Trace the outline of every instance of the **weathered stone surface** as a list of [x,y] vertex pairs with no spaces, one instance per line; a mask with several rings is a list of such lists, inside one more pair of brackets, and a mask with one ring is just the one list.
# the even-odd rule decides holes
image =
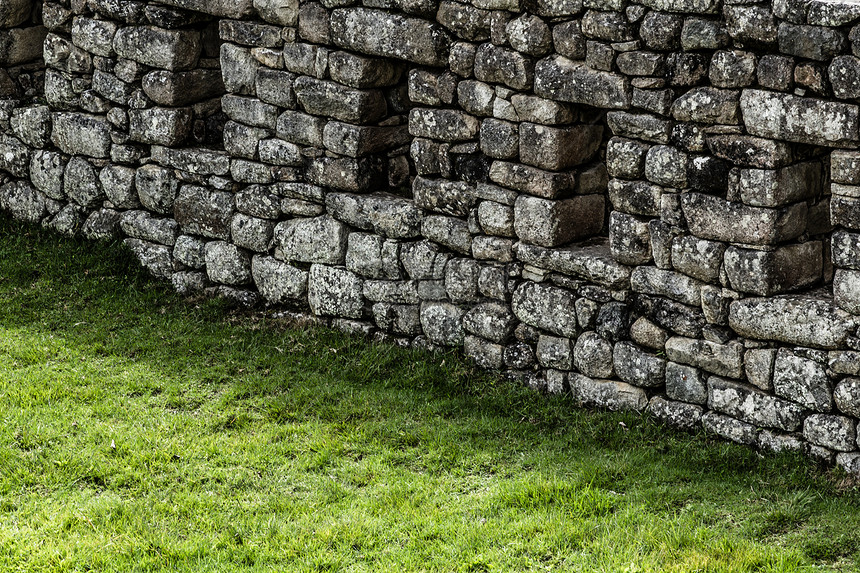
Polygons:
[[368,195],[356,195],[344,193],[328,193],[325,199],[326,207],[330,215],[355,227],[377,233],[390,238],[411,238],[419,235],[422,216],[421,210],[410,200],[385,193],[376,193]]
[[297,99],[308,113],[315,115],[329,116],[348,123],[359,124],[371,123],[380,119],[385,115],[387,107],[382,93],[376,90],[359,90],[328,81],[302,76],[294,81],[293,86]]
[[448,346],[458,346],[462,344],[464,339],[463,320],[464,310],[458,306],[447,302],[425,302],[421,304],[420,316],[422,328],[429,340],[437,344]]
[[8,182],[0,188],[0,208],[9,212],[16,219],[32,223],[38,223],[46,213],[45,199],[41,192],[25,181]]
[[647,409],[648,413],[656,417],[665,423],[679,428],[688,430],[697,428],[701,426],[702,408],[703,407],[683,402],[677,402],[665,399],[659,396],[655,396],[649,401]]
[[614,345],[613,362],[616,374],[621,380],[637,386],[648,387],[656,387],[664,385],[666,361],[656,356],[643,351],[638,348],[633,344],[628,342],[620,342]]
[[251,280],[250,258],[248,253],[233,244],[222,241],[212,241],[206,244],[205,251],[206,271],[210,280],[217,283],[232,285],[248,284]]
[[46,106],[30,106],[32,107],[17,108],[13,110],[10,125],[15,136],[23,142],[32,147],[39,148],[44,148],[50,140],[52,127],[50,107]]
[[[374,320],[381,329],[395,333],[413,336],[420,335],[422,331],[420,320],[420,305],[403,305],[380,302],[372,305]],[[490,348],[482,348],[484,357],[496,349]],[[481,363],[487,367],[496,367],[494,362],[486,361]],[[469,355],[475,357],[474,353]]]
[[463,217],[468,215],[470,209],[474,203],[474,187],[464,182],[441,179],[430,179],[417,176],[413,182],[413,195],[416,206],[432,211]]
[[191,71],[175,72],[157,70],[146,74],[142,79],[142,87],[146,95],[156,104],[167,106],[184,106],[221,95],[225,90],[221,74],[218,70],[202,69],[189,70]]
[[830,380],[823,365],[795,353],[785,348],[781,348],[777,353],[774,369],[773,385],[775,393],[780,396],[794,401],[806,407],[819,412],[827,412],[831,410],[833,402]]
[[166,246],[152,243],[133,238],[127,238],[123,242],[132,252],[136,257],[141,265],[145,268],[154,276],[158,278],[170,278],[173,272],[173,260],[170,248]]
[[62,180],[65,167],[65,163],[59,153],[48,151],[36,151],[31,157],[29,174],[31,182],[36,188],[43,192],[46,196],[55,200],[61,200],[65,198],[62,184]]
[[353,157],[357,157],[373,153],[378,153],[410,142],[407,126],[391,126],[387,127],[359,126],[333,121],[328,121],[323,130],[323,143],[326,148],[333,152]]
[[714,135],[707,138],[707,145],[711,152],[718,157],[729,160],[741,167],[764,169],[776,169],[787,165],[793,161],[794,153],[791,146],[784,142],[751,136],[731,135]]
[[679,271],[702,281],[712,283],[718,280],[720,268],[726,247],[723,243],[706,240],[691,236],[683,236],[672,239],[671,258],[674,268]]
[[534,64],[532,59],[518,52],[502,47],[496,46],[491,43],[485,43],[480,45],[476,52],[474,68],[475,77],[483,82],[501,83],[518,90],[526,90],[531,88],[535,79]]
[[76,113],[68,113],[61,112],[53,114],[53,129],[51,139],[63,152],[73,155],[79,154],[97,158],[105,158],[109,156],[111,143],[109,126],[103,118],[91,115]]
[[507,305],[493,302],[477,305],[463,315],[463,327],[468,332],[497,343],[505,343],[512,335],[516,322],[516,318],[512,313]]
[[161,146],[153,146],[151,150],[152,156],[155,161],[163,166],[170,167],[195,174],[223,176],[230,172],[230,157],[223,152],[203,149],[188,148],[184,149],[172,149]]
[[409,113],[409,133],[415,137],[422,137],[444,141],[452,142],[476,139],[481,122],[474,117],[460,111],[443,109],[414,108]]
[[63,178],[63,187],[65,195],[79,205],[85,208],[92,208],[104,197],[100,186],[96,172],[91,163],[82,157],[73,157],[66,166]]
[[570,60],[562,56],[552,56],[539,62],[535,69],[534,91],[539,96],[561,101],[591,105],[596,107],[612,109],[629,109],[632,94],[629,80],[622,76],[607,72],[595,71],[589,68],[583,63]]
[[773,251],[760,251],[740,248],[732,246],[726,250],[724,259],[726,273],[732,288],[737,291],[766,296],[785,292],[813,284],[822,278],[823,255],[821,242],[816,241],[779,247]]
[[573,399],[581,404],[606,408],[610,410],[644,410],[648,404],[647,396],[644,390],[625,383],[608,380],[597,380],[577,374],[572,373],[569,377],[568,381]]
[[11,28],[24,23],[30,16],[32,9],[32,3],[28,0],[9,0],[0,7],[0,28]]
[[15,137],[0,135],[0,170],[5,171],[17,177],[22,177],[26,176],[30,162],[30,149],[23,143]]
[[518,319],[527,324],[558,335],[574,339],[578,333],[575,309],[575,296],[567,290],[552,286],[525,281],[513,293],[511,304],[511,308]]
[[736,342],[725,344],[719,344],[706,340],[700,340],[681,337],[673,337],[668,340],[665,347],[667,358],[672,361],[697,367],[717,375],[738,379],[743,377],[743,345]]
[[[241,19],[252,14],[252,0],[163,0],[161,3],[195,12],[200,12],[214,16],[235,19]],[[261,0],[256,0],[253,4],[254,8],[261,3]],[[285,0],[278,0],[279,3]]]
[[225,88],[230,93],[250,95],[256,95],[256,76],[262,66],[253,56],[250,49],[241,47],[228,43],[221,44],[220,58],[222,77]]
[[377,279],[397,280],[403,278],[399,259],[400,251],[400,242],[390,239],[385,239],[377,234],[355,232],[349,234],[346,258],[346,265],[347,269],[363,277]]
[[284,303],[293,300],[301,300],[307,292],[308,272],[297,268],[267,256],[255,255],[251,262],[251,271],[254,283],[264,298],[271,303],[276,304]]
[[704,284],[683,274],[650,266],[640,266],[635,269],[631,276],[631,287],[634,291],[648,294],[661,295],[691,306],[701,306],[701,290]]
[[708,406],[717,411],[759,426],[780,429],[786,431],[795,431],[799,429],[805,412],[803,407],[797,404],[768,395],[750,386],[711,375],[708,379]]
[[665,377],[666,393],[670,399],[699,404],[705,404],[708,398],[706,375],[696,368],[670,361],[666,363]]
[[579,336],[573,348],[573,364],[582,374],[594,378],[612,378],[614,374],[613,353],[613,348],[611,343],[601,337],[595,331],[588,331]]
[[174,217],[184,232],[217,239],[230,240],[230,228],[233,212],[233,195],[225,192],[211,190],[197,186],[187,185],[182,187],[174,202]]
[[732,90],[724,90],[708,87],[694,88],[673,102],[671,110],[672,116],[679,121],[713,124],[724,124],[733,125],[739,122],[739,94]]
[[860,378],[854,377],[849,377],[844,379],[836,385],[833,395],[836,406],[840,412],[856,417],[860,417]]
[[849,146],[860,139],[860,113],[858,106],[759,90],[748,89],[743,91],[740,102],[745,127],[750,134],[762,137],[817,145],[837,147]]
[[335,9],[331,15],[331,26],[332,38],[336,44],[344,48],[371,55],[385,57],[392,57],[423,65],[440,66],[447,63],[450,38],[439,25],[429,24],[424,20],[365,8]]
[[546,171],[533,167],[505,161],[494,161],[491,166],[489,176],[491,180],[501,186],[514,190],[549,199],[562,197],[571,193],[576,189],[576,180],[569,171],[559,173]]
[[431,215],[424,217],[421,221],[421,234],[427,238],[462,254],[471,255],[471,247],[472,239],[467,222],[457,218],[439,215]]
[[142,210],[130,210],[122,213],[119,220],[120,227],[126,235],[151,242],[172,246],[179,235],[179,226],[173,219],[152,217],[149,212]]
[[756,444],[758,440],[758,431],[754,425],[740,421],[732,417],[723,415],[710,411],[703,414],[701,419],[701,423],[704,430],[715,434],[731,441],[751,446]]
[[695,308],[661,297],[656,297],[638,293],[634,300],[634,307],[637,312],[647,317],[657,324],[679,335],[691,338],[700,338],[706,322],[701,308]]
[[609,241],[612,254],[619,263],[630,265],[640,265],[648,263],[652,260],[650,233],[648,221],[643,218],[616,211],[610,213],[609,228]]
[[817,348],[838,348],[844,345],[846,340],[858,323],[858,319],[837,308],[831,301],[801,297],[781,296],[772,298],[750,298],[733,302],[730,306],[729,323],[732,329],[741,336],[762,340],[775,340],[792,344]]
[[242,213],[236,213],[233,217],[231,225],[231,239],[233,243],[250,251],[263,252],[268,252],[273,234],[275,223],[269,220],[252,217]]
[[601,140],[603,128],[598,125],[580,125],[561,128],[555,128],[527,122],[522,122],[519,127],[519,139],[520,159],[523,163],[547,170],[560,171],[585,163],[591,159],[597,151]]
[[100,209],[91,213],[81,225],[83,217],[81,210],[70,203],[56,215],[48,226],[68,236],[72,236],[79,230],[84,237],[91,240],[109,240],[117,238],[120,234],[119,224],[120,220],[120,213],[111,209]]
[[294,261],[312,263],[343,264],[345,260],[349,232],[347,227],[327,214],[316,218],[296,219],[280,222],[274,230],[275,257],[285,261]]
[[580,276],[592,282],[614,289],[621,289],[629,287],[630,268],[615,261],[610,252],[608,242],[604,239],[594,239],[582,244],[568,247],[548,249],[522,243],[517,246],[517,258],[526,263],[549,270],[572,275]]
[[135,170],[135,184],[140,201],[147,209],[164,214],[172,214],[173,204],[179,189],[179,182],[172,170],[166,169],[156,165],[147,165]]
[[129,109],[129,133],[132,140],[143,143],[167,146],[177,146],[186,140],[191,132],[192,114],[190,108],[152,108],[144,110]]
[[132,26],[119,29],[113,40],[113,48],[119,56],[150,66],[174,71],[192,68],[196,64],[201,52],[201,40],[199,32],[191,30],[168,30],[151,26]]
[[200,269],[205,267],[205,246],[207,241],[199,238],[188,235],[181,235],[175,240],[173,255],[178,262],[194,269]]
[[833,284],[834,299],[840,308],[856,315],[860,314],[860,271],[837,269],[834,275]]
[[603,226],[604,198],[599,195],[585,195],[563,200],[553,200],[521,195],[514,204],[514,228],[517,235],[523,242],[535,244],[545,247],[555,247],[574,240],[588,237],[597,234]]
[[362,280],[346,269],[319,264],[311,264],[308,280],[308,300],[314,314],[350,318],[362,318],[364,302],[362,295]]
[[752,207],[724,200],[718,197],[696,193],[684,193],[681,198],[681,204],[692,233],[702,238],[735,243],[742,243],[754,245],[765,245],[776,244],[799,236],[806,229],[806,220],[807,208],[805,203],[798,203],[782,209],[772,209],[760,207]]
[[762,390],[767,391],[772,390],[772,380],[774,364],[777,349],[752,349],[746,351],[744,355],[744,369],[748,382]]
[[832,450],[846,452],[855,450],[857,446],[855,439],[857,435],[855,420],[842,416],[823,414],[811,414],[803,423],[803,436],[807,441]]
[[571,370],[573,363],[573,357],[571,341],[567,338],[561,338],[544,335],[540,335],[536,347],[536,356],[539,364],[543,367],[566,371]]
[[294,26],[298,24],[299,4],[299,0],[253,0],[253,6],[262,19],[270,23],[285,26]]

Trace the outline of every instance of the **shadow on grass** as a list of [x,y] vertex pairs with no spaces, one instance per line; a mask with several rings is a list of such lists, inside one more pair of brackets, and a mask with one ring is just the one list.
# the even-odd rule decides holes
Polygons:
[[[421,465],[426,472],[505,472],[497,458],[515,460],[519,467],[555,477],[546,482],[513,489],[496,500],[505,506],[526,508],[542,504],[562,505],[574,512],[611,512],[617,503],[606,491],[631,496],[647,510],[672,515],[696,505],[702,521],[717,524],[732,517],[733,507],[757,506],[740,524],[756,537],[777,537],[803,532],[805,553],[812,559],[831,562],[857,553],[860,495],[837,476],[796,455],[767,456],[699,434],[683,434],[632,413],[593,412],[577,408],[568,397],[544,397],[478,370],[454,353],[432,354],[379,345],[321,328],[300,328],[258,313],[233,311],[213,300],[182,300],[165,285],[151,280],[121,245],[70,240],[5,218],[0,219],[0,328],[42,333],[76,350],[84,360],[106,359],[144,366],[154,374],[152,383],[126,392],[155,395],[163,392],[165,407],[193,411],[208,397],[206,392],[186,396],[181,384],[192,383],[228,393],[231,401],[258,399],[259,414],[277,424],[312,419],[351,431],[360,426],[368,441],[407,451],[433,451],[417,461],[395,461]],[[255,416],[230,411],[209,421],[209,432],[237,431],[255,423]],[[309,464],[322,469],[344,449],[336,445],[315,452]],[[38,363],[51,357],[50,347],[14,357],[17,361]],[[593,497],[587,509],[576,506]],[[173,387],[159,381],[175,380]]]

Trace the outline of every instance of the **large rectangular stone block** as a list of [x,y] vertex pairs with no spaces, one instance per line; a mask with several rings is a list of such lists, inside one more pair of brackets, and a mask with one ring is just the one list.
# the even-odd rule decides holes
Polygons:
[[335,9],[331,15],[331,31],[332,39],[338,46],[373,56],[392,57],[423,65],[442,66],[447,64],[450,38],[441,26],[429,23],[425,20],[366,8]]
[[748,298],[730,303],[729,322],[732,329],[741,336],[762,340],[775,340],[792,344],[816,348],[835,349],[843,346],[848,338],[860,323],[860,318],[854,317],[838,308],[833,302],[806,297],[794,296],[782,296],[771,298]]
[[558,128],[525,122],[519,125],[519,142],[520,158],[523,163],[547,170],[559,171],[587,163],[598,150],[602,141],[603,128],[599,125],[580,125]]
[[626,109],[630,107],[632,93],[629,78],[613,73],[593,70],[582,62],[573,61],[561,56],[551,56],[537,63],[535,70],[534,90],[537,95],[554,100],[585,104],[606,109]]
[[186,185],[180,189],[179,193],[174,202],[174,217],[181,227],[183,232],[218,239],[229,240],[233,213],[233,194],[225,192],[210,190],[199,186]]
[[169,30],[151,26],[130,26],[119,30],[114,37],[113,42],[114,49],[119,56],[150,66],[174,71],[193,68],[200,57],[202,46],[200,33],[193,30]]
[[585,195],[563,200],[554,200],[522,195],[516,201],[514,208],[514,229],[519,238],[524,242],[546,247],[558,246],[573,240],[585,238],[599,233],[603,226],[605,205],[605,198],[601,195]]
[[691,232],[698,237],[720,241],[757,245],[772,245],[798,237],[806,230],[808,209],[806,203],[797,203],[781,209],[754,207],[724,200],[718,197],[696,193],[684,193],[681,198],[681,204]]
[[804,98],[787,94],[751,89],[743,90],[740,102],[745,127],[750,134],[768,138],[816,145],[836,147],[850,147],[860,139],[860,110],[856,105],[810,98]]
[[84,155],[96,158],[105,158],[109,156],[111,145],[110,128],[106,120],[102,117],[78,113],[68,113],[60,112],[54,114],[52,140],[62,151],[71,155]]
[[783,246],[771,251],[763,251],[739,248],[732,246],[727,249],[724,259],[726,272],[732,288],[736,291],[755,294],[761,296],[768,296],[801,288],[813,284],[822,278],[823,262],[822,242],[818,241]]

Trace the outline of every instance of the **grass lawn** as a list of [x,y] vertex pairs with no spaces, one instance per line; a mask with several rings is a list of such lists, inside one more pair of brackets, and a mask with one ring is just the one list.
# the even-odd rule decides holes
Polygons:
[[860,559],[860,494],[845,477],[793,455],[766,456],[701,435],[681,434],[638,415],[578,410],[564,397],[542,397],[477,371],[454,354],[431,355],[380,345],[324,329],[303,329],[260,315],[233,313],[212,301],[186,301],[148,279],[119,247],[72,241],[2,219],[0,223],[0,571],[549,571],[796,571],[857,570]]

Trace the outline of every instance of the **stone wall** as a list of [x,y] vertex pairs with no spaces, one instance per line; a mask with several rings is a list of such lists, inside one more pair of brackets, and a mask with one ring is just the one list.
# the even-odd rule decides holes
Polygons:
[[203,291],[242,303],[307,309],[328,324],[401,344],[460,347],[485,368],[502,370],[539,390],[570,393],[578,403],[618,409],[641,409],[680,427],[703,428],[729,439],[770,450],[795,449],[860,472],[857,427],[860,403],[860,2],[852,0],[780,0],[758,3],[728,0],[363,0],[160,0],[45,0],[42,5],[16,0],[0,4],[0,206],[17,217],[89,239],[121,237],[145,266],[183,292]]

